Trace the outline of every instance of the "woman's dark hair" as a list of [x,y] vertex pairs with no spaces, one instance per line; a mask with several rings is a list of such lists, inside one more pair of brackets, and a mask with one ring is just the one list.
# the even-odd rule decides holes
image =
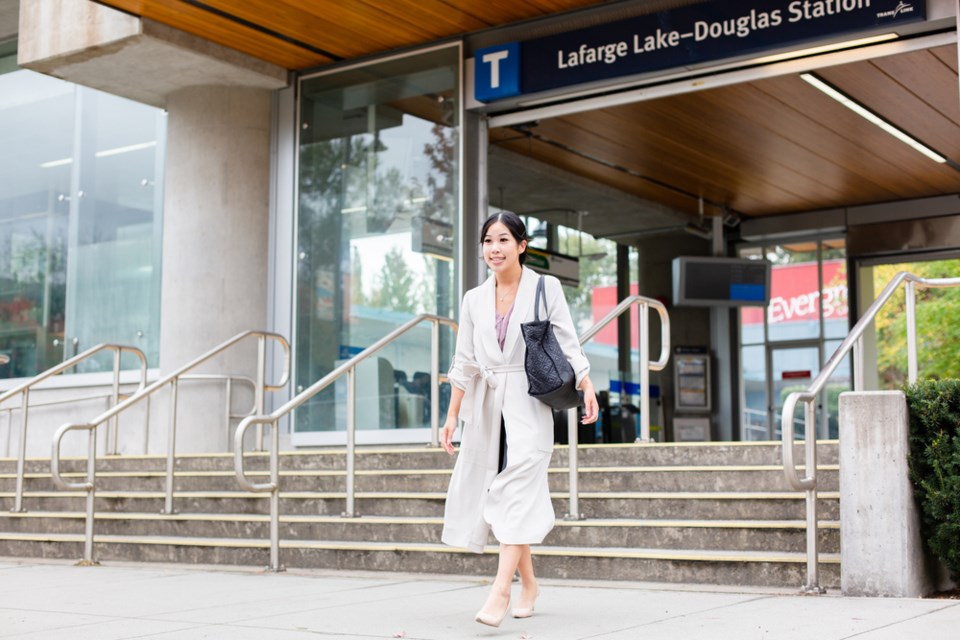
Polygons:
[[[481,227],[480,238],[481,245],[489,229],[492,225],[498,222],[504,224],[518,244],[523,241],[528,240],[526,228],[524,223],[518,215],[510,211],[503,210],[489,216]],[[519,262],[521,266],[525,263],[527,255],[526,249],[519,254]]]

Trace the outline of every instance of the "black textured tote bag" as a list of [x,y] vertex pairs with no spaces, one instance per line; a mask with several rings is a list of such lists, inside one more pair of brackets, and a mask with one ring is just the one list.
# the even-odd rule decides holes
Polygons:
[[[534,321],[520,324],[526,347],[524,366],[528,381],[528,391],[530,395],[540,400],[555,410],[567,410],[580,406],[582,402],[581,397],[575,386],[575,372],[563,353],[554,333],[549,319],[544,288],[544,277],[540,276],[536,292]],[[539,314],[541,296],[547,319],[540,321]]]

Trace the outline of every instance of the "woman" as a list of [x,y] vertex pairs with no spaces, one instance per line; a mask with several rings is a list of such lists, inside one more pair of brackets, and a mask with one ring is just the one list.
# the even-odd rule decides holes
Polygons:
[[[529,395],[524,366],[525,347],[519,324],[534,320],[534,301],[539,276],[523,264],[526,258],[526,229],[521,219],[512,212],[502,211],[487,218],[481,229],[483,258],[492,273],[485,283],[467,292],[462,302],[456,352],[450,372],[451,400],[441,436],[442,445],[450,455],[458,417],[464,422],[461,447],[448,490],[442,542],[481,553],[491,529],[500,544],[498,571],[486,602],[474,619],[496,628],[510,609],[512,576],[519,569],[522,591],[511,613],[517,618],[530,617],[539,592],[531,558],[530,544],[539,544],[554,526],[555,516],[550,496],[547,475],[553,447],[553,420],[551,408]],[[581,349],[559,281],[546,275],[545,286],[547,311],[555,334],[576,375],[578,388],[584,393],[584,423],[596,422],[599,409],[589,374],[589,364]]]

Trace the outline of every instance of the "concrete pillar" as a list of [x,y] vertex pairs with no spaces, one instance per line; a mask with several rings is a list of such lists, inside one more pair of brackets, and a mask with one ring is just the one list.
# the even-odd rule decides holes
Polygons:
[[198,87],[179,90],[168,97],[168,128],[164,215],[160,361],[161,371],[169,372],[230,337],[247,329],[261,329],[266,321],[269,213],[269,178],[270,94],[267,90],[223,87]]
[[[242,331],[266,328],[268,282],[271,95],[268,90],[217,86],[184,88],[168,96],[168,129],[164,197],[160,354],[161,374],[165,376]],[[230,438],[223,427],[226,384],[221,381],[185,381],[178,387],[176,452],[228,451]],[[202,368],[202,373],[241,374],[256,379],[256,340],[250,339]],[[169,393],[158,395],[157,408],[152,414],[150,452],[166,452],[170,421]],[[250,390],[241,388],[232,403],[236,411],[252,405]]]
[[933,577],[928,577],[920,530],[920,521],[908,475],[909,427],[905,395],[900,391],[841,393],[839,406],[840,446],[841,589],[844,596],[863,596],[918,597],[934,590]]

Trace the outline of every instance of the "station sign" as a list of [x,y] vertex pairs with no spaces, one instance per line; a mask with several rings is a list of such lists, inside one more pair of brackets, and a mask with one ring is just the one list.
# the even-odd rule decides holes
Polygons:
[[706,2],[568,32],[520,42],[513,42],[476,50],[474,60],[475,96],[478,101],[485,102],[583,84],[698,64],[810,43],[845,34],[886,28],[927,19],[924,0],[732,0],[723,2]]

